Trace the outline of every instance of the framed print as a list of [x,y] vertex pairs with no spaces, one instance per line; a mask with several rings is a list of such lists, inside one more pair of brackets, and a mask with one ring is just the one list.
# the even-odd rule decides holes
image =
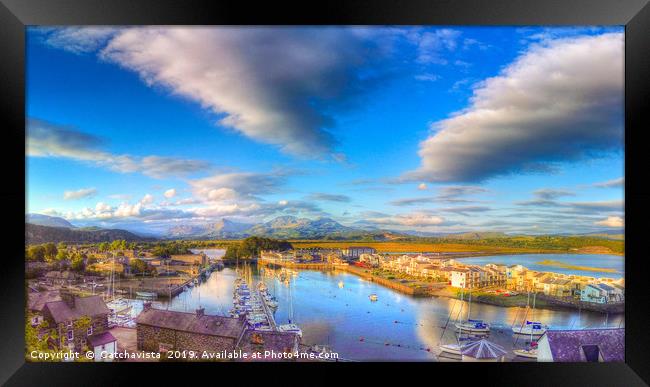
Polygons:
[[230,2],[188,4],[182,13],[174,2],[3,2],[3,78],[5,123],[11,144],[4,155],[16,179],[6,179],[5,196],[15,217],[24,216],[24,245],[11,222],[5,284],[5,381],[10,385],[53,383],[133,381],[123,370],[144,367],[164,378],[165,363],[181,364],[205,371],[272,379],[272,373],[312,375],[326,373],[325,381],[342,369],[377,376],[391,369],[405,377],[479,368],[486,378],[503,384],[642,385],[647,382],[643,236],[648,194],[642,186],[648,85],[648,6],[642,1],[556,4],[445,2],[378,3],[344,2],[321,6],[321,12],[276,3],[253,11]]

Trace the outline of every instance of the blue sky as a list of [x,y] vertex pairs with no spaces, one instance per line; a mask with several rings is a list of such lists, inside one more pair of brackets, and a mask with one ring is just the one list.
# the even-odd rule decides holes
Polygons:
[[498,231],[517,233],[575,233],[622,229],[624,218],[623,185],[623,28],[581,27],[382,27],[158,28],[67,27],[27,29],[27,212],[61,216],[78,225],[94,225],[160,233],[177,224],[200,224],[225,218],[255,224],[284,214],[312,218],[330,217],[346,225],[427,232]]

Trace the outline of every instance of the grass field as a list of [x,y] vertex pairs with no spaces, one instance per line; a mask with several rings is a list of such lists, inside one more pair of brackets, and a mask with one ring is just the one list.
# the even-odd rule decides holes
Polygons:
[[498,253],[520,253],[543,252],[553,252],[553,250],[546,250],[518,248],[491,246],[481,246],[458,243],[446,243],[442,244],[407,242],[351,242],[329,241],[308,241],[300,240],[291,242],[294,248],[343,248],[353,246],[365,246],[374,248],[379,252],[475,252]]

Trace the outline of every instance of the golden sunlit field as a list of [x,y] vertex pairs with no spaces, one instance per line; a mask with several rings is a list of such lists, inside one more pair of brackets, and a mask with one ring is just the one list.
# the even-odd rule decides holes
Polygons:
[[426,243],[402,242],[352,242],[330,241],[308,241],[301,240],[297,241],[290,241],[294,248],[343,248],[353,246],[365,246],[374,248],[379,252],[476,252],[499,253],[518,253],[545,252],[553,250],[546,250],[489,246],[481,246],[457,243],[446,243],[442,244]]

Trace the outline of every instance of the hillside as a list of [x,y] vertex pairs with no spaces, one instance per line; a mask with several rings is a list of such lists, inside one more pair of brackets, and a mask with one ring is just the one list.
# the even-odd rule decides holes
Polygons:
[[55,227],[45,226],[28,223],[25,226],[25,238],[26,244],[38,244],[50,242],[87,243],[104,242],[108,242],[116,240],[139,241],[154,240],[151,238],[145,238],[124,230],[112,229],[77,229],[61,227]]
[[57,217],[40,214],[31,213],[25,215],[25,223],[44,226],[55,227],[74,228],[74,226],[66,220],[60,217]]

